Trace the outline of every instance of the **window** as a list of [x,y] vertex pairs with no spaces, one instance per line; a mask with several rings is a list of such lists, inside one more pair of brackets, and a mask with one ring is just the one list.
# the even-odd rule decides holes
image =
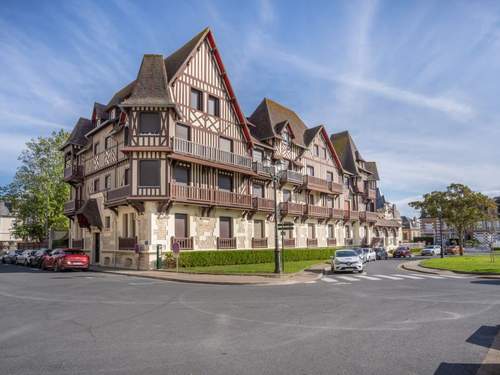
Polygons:
[[174,167],[174,178],[176,183],[184,185],[189,185],[190,179],[190,168],[184,165],[178,164]]
[[139,160],[139,186],[152,186],[150,187],[160,186],[160,160]]
[[111,175],[106,175],[105,178],[104,185],[106,190],[107,190],[111,188]]
[[314,196],[313,194],[309,194],[308,199],[309,197],[308,201],[309,203],[307,204],[314,205],[315,199],[314,200]]
[[95,142],[97,143],[94,143],[93,148],[93,154],[96,155],[98,154],[99,150],[99,142]]
[[325,146],[324,148],[323,146],[322,151],[323,159],[327,159],[327,154]]
[[350,228],[349,226],[345,226],[345,235],[346,239],[350,239],[351,237]]
[[[287,239],[291,239],[295,238],[293,236],[293,229],[289,229],[291,230],[286,230],[285,233],[285,238]],[[292,226],[294,225],[293,222],[286,222],[284,223]]]
[[203,111],[203,93],[199,90],[192,88],[191,89],[191,107],[200,111]]
[[307,175],[310,176],[314,176],[314,167],[310,166],[307,166]]
[[326,173],[327,181],[328,182],[333,182],[333,174],[332,172],[328,172]]
[[319,157],[319,147],[318,145],[314,145],[314,155],[317,157]]
[[178,138],[185,140],[190,140],[190,127],[185,125],[180,124],[176,124],[175,131],[175,136]]
[[139,130],[140,134],[160,134],[161,123],[160,114],[155,112],[144,112],[140,114],[139,125]]
[[94,179],[93,184],[93,191],[94,193],[99,191],[100,189],[99,182],[99,178],[95,178],[97,179]]
[[332,197],[328,196],[326,198],[326,207],[331,208],[333,208],[334,204],[334,201]]
[[291,191],[286,189],[283,189],[283,201],[286,202],[290,202],[292,197]]
[[109,230],[111,226],[110,216],[105,216],[105,229]]
[[129,185],[129,168],[126,168],[124,171],[123,185],[125,186]]
[[128,237],[128,214],[124,214],[123,216],[122,227],[122,236],[126,238]]
[[176,214],[175,215],[175,237],[178,238],[187,238],[188,236],[188,218],[187,214],[182,214],[178,213]]
[[315,225],[310,223],[308,225],[308,238],[310,239],[314,239],[316,238]]
[[328,238],[332,238],[331,239],[335,237],[334,232],[334,226],[331,224],[329,224],[328,227]]
[[260,150],[255,150],[257,149],[253,150],[253,161],[256,162],[262,163],[263,161],[263,152]]
[[263,198],[264,196],[264,186],[261,184],[254,183],[253,186],[252,192],[252,196],[255,197]]
[[219,234],[220,238],[232,238],[232,219],[229,217],[220,217],[219,220]]
[[220,116],[220,102],[219,98],[209,95],[208,98],[208,106],[207,110],[208,114],[218,117]]
[[230,191],[232,191],[232,176],[225,174],[219,172],[218,179],[218,186],[219,190]]
[[105,149],[108,149],[112,147],[112,140],[113,140],[111,136],[105,138]]
[[126,127],[124,129],[124,145],[129,145],[129,129],[130,128]]
[[129,219],[129,236],[131,237],[135,237],[136,235],[135,218],[135,213],[131,213],[128,215]]
[[219,142],[219,146],[222,151],[231,152],[233,152],[233,141],[230,139],[222,137],[220,137]]
[[290,135],[288,131],[289,130],[284,130],[282,134],[283,139],[283,143],[284,141],[285,145],[288,145],[290,142]]
[[264,221],[262,220],[254,220],[254,238],[259,239],[265,238],[264,227]]

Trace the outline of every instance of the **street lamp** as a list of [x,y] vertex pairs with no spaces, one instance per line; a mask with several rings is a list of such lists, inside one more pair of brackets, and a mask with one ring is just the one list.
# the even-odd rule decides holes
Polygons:
[[274,235],[275,239],[274,256],[274,260],[275,266],[274,273],[281,274],[282,270],[281,253],[279,245],[278,232],[279,213],[278,209],[277,194],[277,186],[279,181],[279,175],[276,170],[276,165],[272,162],[270,157],[266,156],[264,160],[265,166],[269,168],[269,172],[273,183],[274,197]]
[[440,240],[441,250],[440,257],[443,258],[444,258],[443,238],[443,231],[442,216],[442,212],[441,207],[438,212],[439,221],[440,233]]

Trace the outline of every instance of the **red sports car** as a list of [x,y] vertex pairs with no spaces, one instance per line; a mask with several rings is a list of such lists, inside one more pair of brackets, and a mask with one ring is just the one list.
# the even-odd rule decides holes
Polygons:
[[79,249],[66,248],[64,249],[54,249],[50,255],[46,255],[42,261],[41,268],[44,269],[52,269],[57,272],[70,269],[81,269],[87,271],[89,267],[89,258],[87,254]]

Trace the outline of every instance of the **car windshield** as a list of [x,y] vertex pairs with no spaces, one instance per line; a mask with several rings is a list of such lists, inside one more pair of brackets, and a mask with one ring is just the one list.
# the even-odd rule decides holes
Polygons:
[[352,257],[357,256],[357,253],[355,251],[351,250],[340,250],[336,252],[335,256],[338,257]]
[[77,255],[82,255],[86,254],[81,250],[79,250],[73,249],[75,250],[70,249],[66,249],[68,250],[64,250],[64,254]]
[[361,254],[362,252],[362,250],[360,249],[356,249],[354,250],[357,254]]

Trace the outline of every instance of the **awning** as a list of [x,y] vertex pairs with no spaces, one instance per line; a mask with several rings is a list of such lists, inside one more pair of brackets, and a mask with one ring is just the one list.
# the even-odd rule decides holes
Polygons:
[[98,204],[96,199],[88,199],[84,204],[80,210],[76,213],[79,225],[82,227],[90,228],[92,226],[102,229],[102,222]]

